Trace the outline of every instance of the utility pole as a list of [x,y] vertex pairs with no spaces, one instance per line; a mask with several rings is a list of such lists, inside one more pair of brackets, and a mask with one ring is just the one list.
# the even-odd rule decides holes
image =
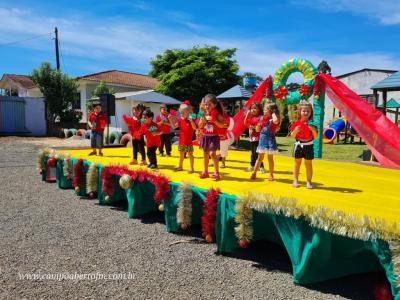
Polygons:
[[56,62],[57,70],[60,70],[60,66],[59,53],[59,49],[58,34],[58,30],[56,26],[55,28],[55,44],[56,58]]

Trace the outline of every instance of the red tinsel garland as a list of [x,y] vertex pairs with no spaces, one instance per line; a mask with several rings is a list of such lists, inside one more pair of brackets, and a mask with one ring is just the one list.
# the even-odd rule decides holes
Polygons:
[[273,79],[271,75],[269,75],[266,80],[266,91],[265,93],[267,98],[270,99],[272,98]]
[[131,170],[124,166],[109,166],[104,168],[102,175],[103,191],[105,194],[110,196],[114,193],[113,186],[113,175],[120,176],[125,174],[130,175],[133,181],[137,180],[142,183],[146,180],[153,184],[155,188],[155,192],[153,198],[157,204],[161,204],[163,200],[167,200],[170,189],[169,181],[167,177],[161,174],[156,174],[150,171],[145,170],[141,169],[135,170]]
[[216,212],[220,193],[221,193],[219,189],[210,188],[206,195],[203,211],[203,215],[201,221],[203,237],[209,242],[213,241],[215,237],[215,230]]
[[315,77],[313,93],[315,98],[317,99],[319,98],[323,87],[323,83],[320,77],[318,75]]
[[288,92],[287,88],[283,86],[280,86],[275,90],[274,95],[277,100],[282,101],[285,99],[289,92]]
[[300,84],[299,91],[300,96],[305,97],[309,94],[310,90],[309,86],[308,86],[304,84],[302,84],[301,86]]
[[79,159],[75,165],[74,164],[73,185],[76,189],[76,187],[81,188],[83,185],[83,159]]

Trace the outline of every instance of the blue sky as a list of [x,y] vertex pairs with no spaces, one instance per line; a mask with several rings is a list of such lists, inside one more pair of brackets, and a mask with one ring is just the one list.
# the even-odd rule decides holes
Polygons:
[[[55,66],[54,42],[51,32],[58,26],[61,46],[61,69],[73,77],[113,69],[147,74],[150,69],[149,59],[169,48],[190,48],[197,45],[216,45],[222,48],[238,48],[236,58],[240,66],[240,72],[253,72],[263,77],[272,73],[285,61],[294,57],[306,58],[316,65],[323,59],[328,61],[337,76],[363,67],[400,70],[400,0],[348,0],[226,1],[179,1],[103,0],[35,1],[16,0],[12,1],[0,1],[0,76],[4,73],[28,74],[43,61],[49,61]],[[39,35],[43,36],[30,40],[25,40]]]

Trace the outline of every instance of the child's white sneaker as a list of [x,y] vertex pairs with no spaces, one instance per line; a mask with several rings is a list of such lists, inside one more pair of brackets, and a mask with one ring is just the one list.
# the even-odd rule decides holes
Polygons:
[[260,167],[260,173],[265,174],[266,172],[267,171],[263,168],[265,167]]
[[254,171],[254,167],[250,166],[247,168],[247,172],[251,172]]

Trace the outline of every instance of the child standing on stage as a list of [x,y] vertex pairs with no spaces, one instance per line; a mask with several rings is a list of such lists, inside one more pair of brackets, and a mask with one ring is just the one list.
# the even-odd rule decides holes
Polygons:
[[161,139],[161,143],[159,147],[160,156],[164,156],[164,144],[165,146],[166,156],[169,157],[171,156],[171,130],[170,123],[168,119],[168,116],[166,104],[161,104],[160,107],[160,113],[161,114],[156,117],[156,122],[158,125],[162,133],[160,137]]
[[203,172],[199,176],[201,179],[210,177],[208,171],[209,163],[209,159],[210,155],[214,164],[214,169],[215,171],[212,177],[216,180],[220,180],[218,157],[216,153],[220,148],[219,128],[226,127],[222,119],[223,111],[221,105],[217,100],[215,95],[211,94],[207,94],[204,98],[205,115],[200,119],[199,126],[202,130],[202,135],[200,143],[200,147],[203,149],[204,159],[204,168]]
[[229,147],[234,141],[234,136],[232,132],[232,131],[234,124],[234,120],[228,114],[228,104],[225,102],[220,102],[223,109],[223,117],[222,115],[223,123],[227,126],[223,128],[219,128],[220,144],[220,151],[221,163],[220,168],[225,168],[226,166],[226,158],[228,154]]
[[[257,152],[257,148],[259,144],[260,132],[256,130],[257,125],[259,124],[262,117],[262,113],[263,111],[261,103],[253,103],[250,108],[250,111],[248,111],[245,118],[244,123],[249,129],[249,133],[251,149],[251,156],[250,167],[248,167],[247,171],[250,172],[254,171],[255,164],[257,160],[258,156]],[[262,161],[260,168],[260,172],[264,174],[265,172],[264,165]]]
[[146,109],[143,114],[144,118],[144,122],[142,127],[142,131],[146,138],[147,154],[149,162],[148,168],[153,169],[158,168],[157,162],[156,149],[161,146],[161,141],[160,136],[162,133],[157,124],[153,121],[154,113],[150,109]]
[[141,130],[142,122],[142,115],[145,108],[144,104],[139,104],[132,108],[132,117],[128,117],[124,113],[123,118],[126,123],[129,130],[132,136],[132,141],[133,155],[132,159],[130,163],[131,165],[135,165],[139,162],[137,160],[138,154],[139,151],[142,158],[141,165],[146,165],[146,157],[144,145],[144,140],[143,135]]
[[309,125],[309,121],[313,119],[313,110],[312,105],[307,101],[303,100],[298,104],[297,113],[297,121],[294,122],[291,127],[291,137],[296,140],[294,147],[293,156],[295,159],[295,164],[293,174],[293,186],[297,188],[299,185],[298,179],[300,166],[301,166],[302,158],[304,158],[305,165],[306,169],[307,185],[308,190],[313,188],[312,181],[313,170],[312,165],[312,161],[314,158],[314,153],[313,140],[317,137],[318,133],[316,127]]
[[254,170],[251,176],[251,179],[256,179],[256,176],[258,169],[263,161],[265,154],[269,155],[268,156],[269,170],[269,175],[268,180],[273,182],[274,178],[274,162],[273,155],[278,152],[275,134],[279,128],[280,122],[279,111],[277,105],[273,103],[267,103],[264,107],[264,116],[260,119],[260,123],[256,126],[256,130],[260,132],[259,143],[257,148],[258,158],[256,162]]
[[99,151],[99,156],[103,156],[102,150],[103,146],[103,133],[105,128],[107,124],[107,118],[104,112],[102,112],[102,107],[99,101],[92,104],[93,111],[89,113],[87,125],[91,130],[91,137],[90,135],[92,152],[88,155],[97,155],[97,148]]
[[176,118],[177,123],[173,123],[173,118],[171,115],[168,117],[170,122],[171,127],[175,129],[175,128],[179,127],[180,128],[178,149],[180,154],[179,161],[179,166],[175,168],[175,171],[183,171],[183,163],[186,152],[189,157],[190,163],[190,167],[188,171],[189,175],[194,172],[194,161],[192,140],[194,131],[197,127],[193,119],[189,116],[190,108],[187,104],[180,104],[179,111],[181,115],[181,118]]

